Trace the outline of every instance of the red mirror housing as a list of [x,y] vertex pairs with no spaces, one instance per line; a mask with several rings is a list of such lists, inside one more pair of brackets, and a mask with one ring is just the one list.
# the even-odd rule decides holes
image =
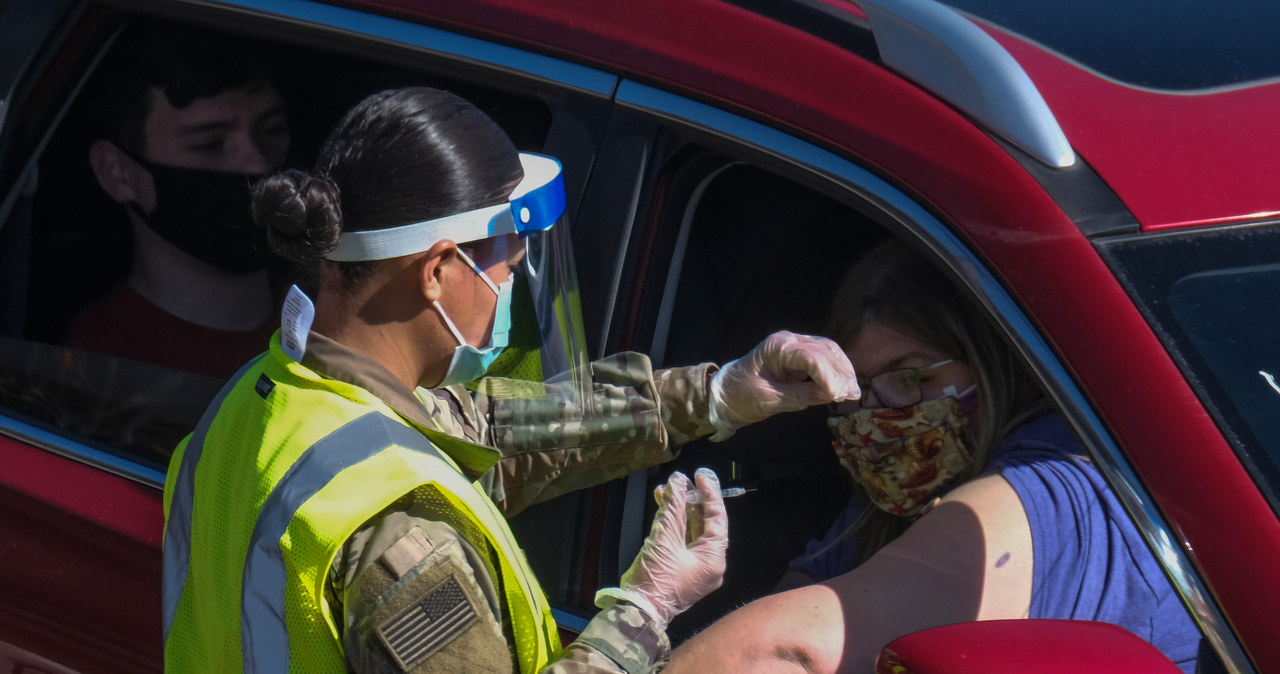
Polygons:
[[1074,674],[1080,672],[1099,674],[1142,672],[1154,674],[1180,674],[1180,669],[1155,647],[1127,630],[1109,623],[1087,621],[1026,619],[961,623],[916,632],[896,639],[882,650],[876,664],[876,674],[996,674],[1033,671],[1042,674]]

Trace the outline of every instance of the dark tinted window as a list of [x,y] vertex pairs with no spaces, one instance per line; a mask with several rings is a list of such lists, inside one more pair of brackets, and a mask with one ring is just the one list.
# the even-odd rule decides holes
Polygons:
[[1169,89],[1192,89],[1222,86],[1280,76],[1280,51],[1276,39],[1276,27],[1280,25],[1280,3],[1264,0],[1227,0],[1215,3],[1183,2],[1164,0],[1081,0],[1073,2],[1028,2],[1024,0],[949,0],[947,4],[975,15],[1046,46],[1112,78],[1140,86]]
[[[37,178],[21,185],[0,184],[0,203],[13,203],[0,224],[0,414],[62,434],[162,470],[178,441],[195,426],[205,406],[223,383],[220,378],[65,346],[70,321],[129,274],[133,245],[124,207],[108,199],[95,181],[87,159],[98,112],[87,93],[72,100],[73,88],[65,85],[84,75],[82,68],[68,67],[45,74],[33,72],[43,114],[20,100],[12,106],[19,135],[33,139],[50,134],[35,162]],[[293,142],[287,166],[310,166],[327,131],[351,105],[377,90],[406,86],[433,86],[454,91],[490,114],[523,150],[541,150],[551,119],[549,104],[534,93],[501,89],[490,82],[464,79],[459,68],[383,49],[374,61],[369,46],[298,34],[286,36],[306,44],[264,44],[290,116]],[[117,22],[86,27],[84,40],[66,45],[59,58],[88,67],[117,24],[128,22],[124,16]],[[13,174],[33,158],[16,151],[0,158],[0,174]],[[272,288],[281,294],[295,278],[291,270],[280,263],[272,269]],[[66,115],[53,130],[48,125],[64,110]],[[359,49],[360,58],[336,49]]]
[[1279,506],[1280,482],[1280,305],[1280,224],[1138,238],[1103,244],[1104,250],[1207,406],[1273,502]]

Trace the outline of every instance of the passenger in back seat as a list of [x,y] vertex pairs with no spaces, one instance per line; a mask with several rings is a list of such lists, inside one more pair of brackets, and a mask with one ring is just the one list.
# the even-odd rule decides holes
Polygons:
[[270,257],[262,233],[251,223],[250,187],[257,178],[278,167],[288,151],[291,137],[283,101],[256,46],[227,37],[168,24],[140,23],[122,32],[91,86],[91,96],[104,125],[87,151],[89,161],[102,191],[126,209],[133,237],[133,259],[127,278],[74,319],[64,340],[65,345],[225,378],[262,349],[277,326],[277,307],[267,270]]

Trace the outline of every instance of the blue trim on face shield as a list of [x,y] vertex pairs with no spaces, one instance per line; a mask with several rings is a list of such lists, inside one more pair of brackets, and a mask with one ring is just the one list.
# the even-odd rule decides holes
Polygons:
[[465,243],[513,233],[524,235],[550,229],[565,211],[566,203],[561,163],[552,157],[523,152],[519,155],[525,175],[506,203],[388,229],[342,233],[335,249],[325,257],[330,260],[347,262],[381,260],[423,252],[442,239]]
[[[550,229],[565,211],[566,205],[562,168],[558,160],[547,156],[522,153],[521,159],[525,172],[525,178],[512,194],[510,204],[517,231],[522,235],[532,232]],[[524,193],[521,188],[528,182],[532,188]]]

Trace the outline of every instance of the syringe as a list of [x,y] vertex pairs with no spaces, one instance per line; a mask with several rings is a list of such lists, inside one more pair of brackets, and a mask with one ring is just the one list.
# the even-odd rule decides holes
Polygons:
[[[751,489],[740,487],[729,487],[721,489],[721,497],[727,499],[742,496],[749,492],[756,491],[755,489]],[[690,489],[686,494],[686,504],[697,504],[703,502],[703,496],[701,492],[695,489]]]

